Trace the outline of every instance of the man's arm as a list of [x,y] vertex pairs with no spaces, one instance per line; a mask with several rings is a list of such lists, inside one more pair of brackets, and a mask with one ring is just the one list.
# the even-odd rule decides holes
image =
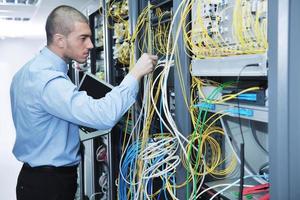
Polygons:
[[108,129],[113,127],[122,116],[131,106],[135,101],[138,90],[138,81],[146,74],[152,72],[158,57],[146,54],[143,54],[129,74],[124,79],[120,85],[116,87],[103,98],[97,100],[90,97],[84,92],[78,92],[76,86],[64,77],[59,76],[47,82],[47,83],[43,89],[42,96],[42,106],[45,111],[55,116],[75,124],[86,126],[98,129]]

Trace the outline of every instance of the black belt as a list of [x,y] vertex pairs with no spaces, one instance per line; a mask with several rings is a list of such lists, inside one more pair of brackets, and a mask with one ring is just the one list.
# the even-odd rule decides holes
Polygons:
[[65,173],[76,173],[77,171],[77,165],[75,166],[66,166],[58,167],[49,165],[45,165],[41,166],[31,167],[28,163],[24,163],[23,165],[23,169],[29,171],[33,171],[48,172]]

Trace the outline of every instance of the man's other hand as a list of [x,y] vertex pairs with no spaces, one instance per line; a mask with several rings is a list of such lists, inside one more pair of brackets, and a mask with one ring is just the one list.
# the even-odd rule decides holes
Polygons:
[[137,80],[140,80],[143,76],[148,74],[152,72],[153,71],[155,66],[157,63],[158,58],[156,55],[152,55],[150,54],[144,53],[138,60],[134,67],[130,72]]

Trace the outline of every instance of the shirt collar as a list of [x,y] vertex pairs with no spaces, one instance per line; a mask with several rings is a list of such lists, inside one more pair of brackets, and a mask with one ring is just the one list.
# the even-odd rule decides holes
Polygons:
[[41,50],[41,54],[45,56],[50,59],[53,64],[53,68],[58,71],[60,71],[66,73],[67,73],[68,69],[68,67],[65,61],[60,57],[48,48],[46,47],[45,47]]

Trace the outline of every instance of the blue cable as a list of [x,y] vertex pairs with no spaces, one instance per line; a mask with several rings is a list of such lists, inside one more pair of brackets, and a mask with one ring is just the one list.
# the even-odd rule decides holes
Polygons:
[[[136,156],[140,148],[140,145],[137,141],[129,146],[126,153],[121,166],[121,173],[123,174],[124,178],[128,177],[128,171],[129,173],[131,168],[132,170],[133,164],[134,166],[137,158]],[[119,199],[122,200],[127,200],[127,184],[121,175],[120,174],[119,187],[118,193],[119,195]],[[129,175],[131,181],[133,177],[133,174],[131,173]],[[129,190],[132,190],[133,185],[132,187],[130,184]],[[132,196],[131,197],[132,199]]]

